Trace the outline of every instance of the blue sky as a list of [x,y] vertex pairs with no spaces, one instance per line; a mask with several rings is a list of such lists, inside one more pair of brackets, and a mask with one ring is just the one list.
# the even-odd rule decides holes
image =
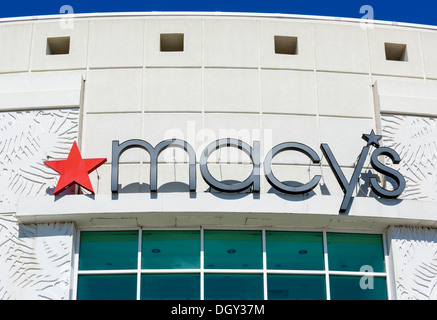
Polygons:
[[107,0],[90,1],[76,0],[20,1],[2,0],[0,4],[0,17],[10,17],[36,15],[58,14],[62,5],[71,5],[75,13],[112,12],[153,11],[212,11],[235,12],[254,12],[299,14],[357,18],[361,18],[364,14],[360,12],[360,8],[364,5],[372,6],[374,19],[390,21],[437,25],[437,0],[422,0],[410,1],[388,0],[384,1],[368,0],[343,0],[337,1],[321,0],[295,0],[281,1],[277,0],[255,1],[246,0],[242,1],[232,0],[206,0],[202,1],[186,0]]

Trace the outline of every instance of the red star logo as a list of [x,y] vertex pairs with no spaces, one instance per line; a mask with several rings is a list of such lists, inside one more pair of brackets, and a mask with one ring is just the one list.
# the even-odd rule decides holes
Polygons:
[[72,185],[77,184],[94,194],[94,192],[88,175],[108,160],[105,158],[83,159],[76,143],[74,142],[69,154],[67,160],[44,161],[44,164],[61,174],[53,195],[57,195]]

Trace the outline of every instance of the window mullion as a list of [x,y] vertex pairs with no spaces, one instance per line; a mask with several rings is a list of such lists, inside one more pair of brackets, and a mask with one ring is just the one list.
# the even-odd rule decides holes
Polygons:
[[326,294],[326,299],[329,300],[330,300],[330,291],[329,272],[328,252],[327,243],[327,235],[326,230],[323,230],[323,240],[324,260],[325,274]]
[[263,228],[262,231],[262,240],[263,260],[263,272],[264,296],[264,300],[268,300],[268,296],[267,279],[267,267],[266,248],[266,237],[265,228]]
[[142,230],[140,227],[139,231],[138,242],[138,253],[137,272],[137,300],[140,300],[141,294],[141,265],[142,255],[141,257],[142,251]]
[[388,300],[390,300],[394,299],[395,295],[395,290],[391,290],[393,289],[392,285],[394,281],[392,277],[392,273],[390,271],[389,273],[391,266],[389,256],[387,238],[385,231],[382,235],[383,239],[383,243],[384,261],[386,277],[387,295]]
[[80,240],[81,232],[78,230],[76,233],[76,241],[74,257],[74,274],[72,286],[73,290],[71,299],[73,300],[77,300],[77,293],[78,279],[79,263],[80,255],[79,257],[80,247]]
[[201,227],[200,232],[200,238],[201,242],[200,247],[200,300],[204,300],[204,229],[205,228]]

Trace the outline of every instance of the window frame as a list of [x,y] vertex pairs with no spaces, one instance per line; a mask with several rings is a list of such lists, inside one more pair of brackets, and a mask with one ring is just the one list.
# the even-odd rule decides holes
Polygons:
[[[202,227],[148,227],[126,228],[121,227],[101,228],[84,227],[76,229],[76,238],[73,261],[72,290],[71,300],[77,300],[78,278],[81,275],[116,274],[137,274],[137,286],[136,299],[140,301],[141,293],[141,275],[146,274],[200,274],[200,300],[204,300],[204,275],[209,273],[212,274],[222,273],[231,274],[258,274],[263,276],[263,296],[264,300],[268,300],[268,275],[282,274],[283,275],[323,275],[325,280],[325,286],[326,300],[331,300],[329,280],[329,276],[367,276],[380,277],[385,278],[386,285],[387,299],[392,300],[394,296],[392,292],[392,279],[391,272],[392,267],[390,262],[387,243],[386,232],[378,230],[364,230],[329,228],[301,228],[249,227]],[[130,230],[138,230],[138,250],[137,257],[138,261],[136,269],[122,270],[79,270],[80,246],[80,236],[82,231],[127,231]],[[156,231],[160,230],[176,231],[187,230],[198,230],[200,233],[200,268],[188,269],[141,269],[141,262],[142,238],[142,231]],[[215,269],[205,268],[204,263],[204,230],[230,230],[241,231],[254,230],[261,231],[262,243],[262,269]],[[285,270],[267,269],[266,235],[266,231],[307,232],[322,232],[323,241],[323,252],[324,270]],[[382,246],[385,270],[384,272],[337,271],[329,270],[327,234],[333,233],[374,234],[378,234],[382,236]]]

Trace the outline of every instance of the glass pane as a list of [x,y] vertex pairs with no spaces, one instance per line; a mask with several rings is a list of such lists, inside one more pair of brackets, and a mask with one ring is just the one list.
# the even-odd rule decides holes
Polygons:
[[206,230],[204,233],[204,264],[206,269],[225,269],[229,268],[238,269],[262,269],[262,238],[261,231],[235,231],[213,230]]
[[137,276],[135,275],[82,275],[78,277],[77,300],[136,300]]
[[382,277],[371,277],[349,276],[330,276],[330,284],[331,300],[387,300],[387,290],[386,279]]
[[361,268],[365,268],[362,271],[385,272],[383,250],[382,235],[378,234],[355,234],[327,233],[327,239],[328,251],[329,269],[339,271],[360,271]]
[[323,275],[268,275],[268,300],[326,300],[325,279]]
[[159,269],[196,268],[200,268],[200,231],[143,231],[142,238],[142,268],[149,269]]
[[204,274],[204,296],[205,300],[263,300],[263,276],[256,274]]
[[141,300],[200,300],[200,274],[148,274],[141,276]]
[[138,257],[138,231],[104,231],[100,232],[81,232],[79,270],[104,270],[127,269],[137,269]]
[[270,269],[308,270],[324,270],[323,249],[323,234],[318,232],[289,232],[267,231],[266,236],[267,268]]

